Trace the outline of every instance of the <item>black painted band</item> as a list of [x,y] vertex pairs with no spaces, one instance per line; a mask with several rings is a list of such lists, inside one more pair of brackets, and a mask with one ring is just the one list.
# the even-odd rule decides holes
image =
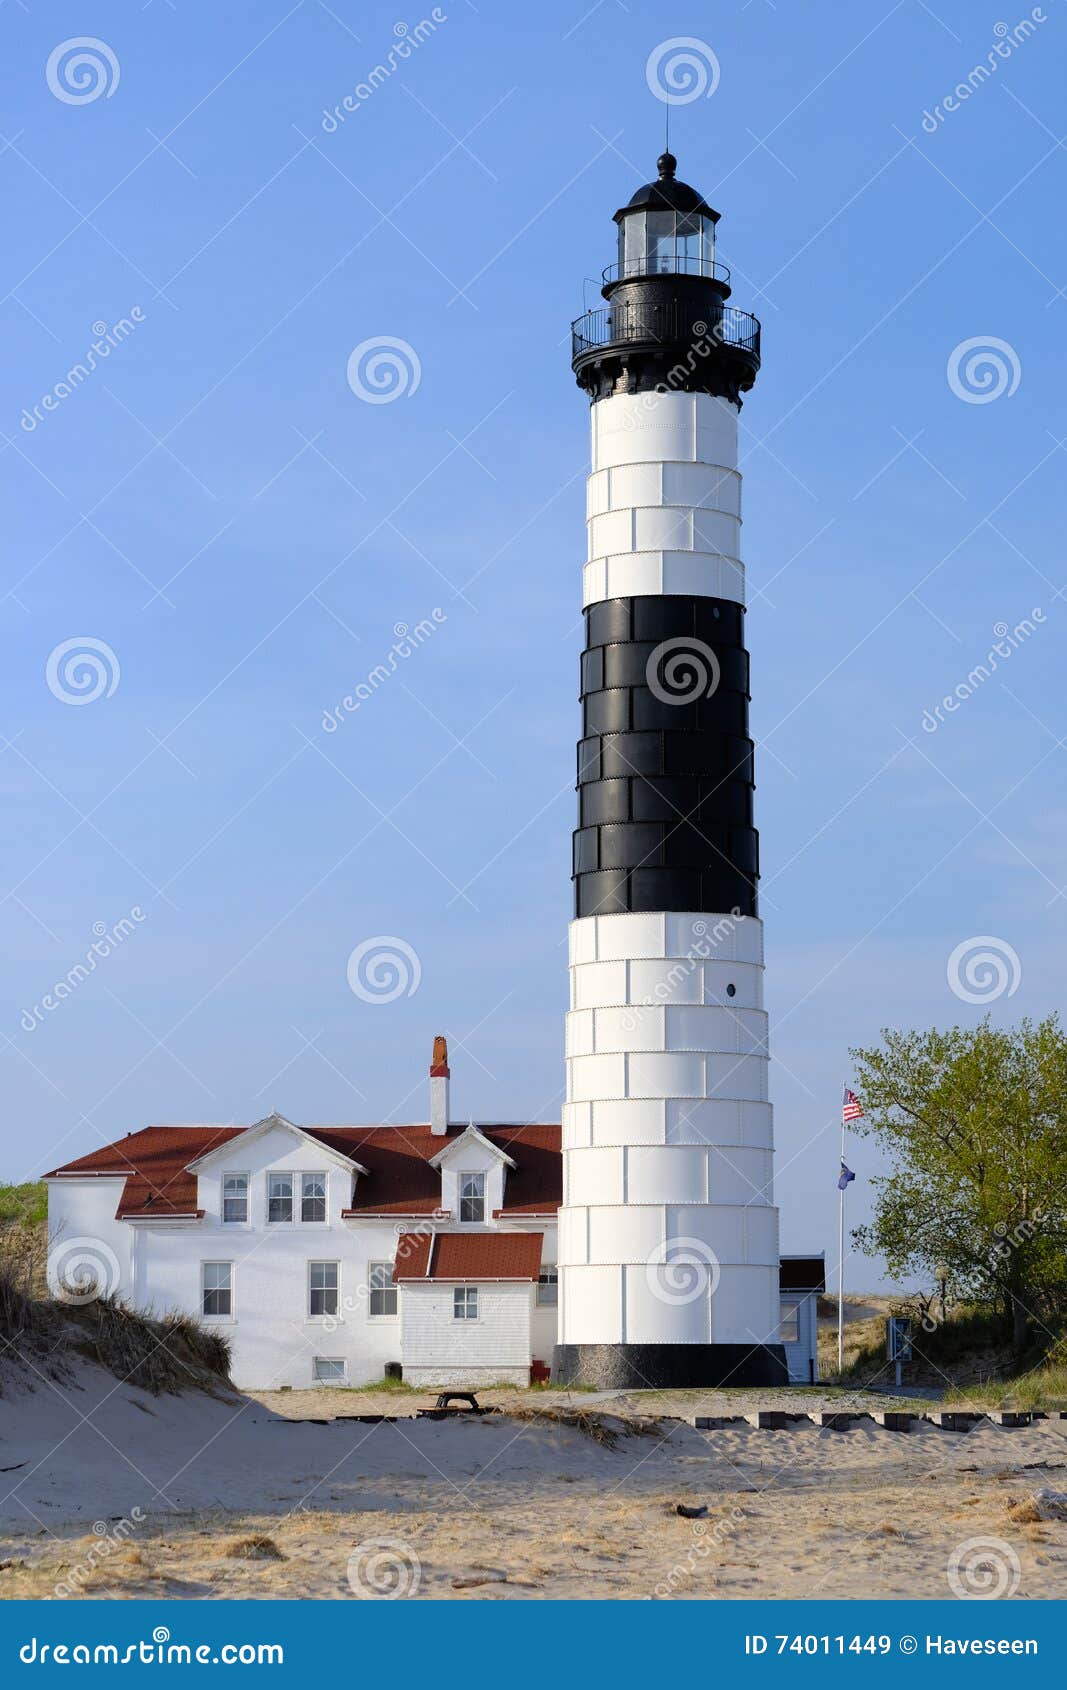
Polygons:
[[697,596],[666,595],[600,601],[586,611],[587,644],[582,659],[583,736],[578,747],[579,826],[573,840],[576,915],[583,916],[631,911],[680,910],[757,914],[758,838],[752,821],[753,747],[748,735],[749,664],[743,641],[743,608],[734,602]]
[[666,1389],[777,1386],[788,1385],[788,1370],[781,1344],[748,1346],[731,1344],[692,1345],[680,1344],[564,1344],[555,1346],[551,1384],[561,1386],[583,1384],[602,1389]]

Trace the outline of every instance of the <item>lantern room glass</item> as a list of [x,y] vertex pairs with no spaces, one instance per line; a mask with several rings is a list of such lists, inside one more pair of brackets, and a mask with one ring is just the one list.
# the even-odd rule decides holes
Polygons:
[[619,273],[621,277],[674,273],[714,276],[715,222],[711,217],[698,212],[684,213],[670,210],[644,210],[632,213],[621,219],[619,229]]

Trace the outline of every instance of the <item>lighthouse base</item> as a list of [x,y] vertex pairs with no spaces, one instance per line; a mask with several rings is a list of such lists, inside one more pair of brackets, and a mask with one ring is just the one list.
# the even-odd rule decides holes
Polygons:
[[787,1386],[788,1372],[782,1345],[708,1344],[564,1344],[555,1346],[551,1378],[553,1386],[581,1385],[604,1389],[668,1389],[726,1387]]

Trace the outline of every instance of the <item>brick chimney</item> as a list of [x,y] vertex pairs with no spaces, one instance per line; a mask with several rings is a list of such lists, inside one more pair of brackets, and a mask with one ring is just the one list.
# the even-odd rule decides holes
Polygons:
[[445,1036],[439,1035],[434,1038],[430,1077],[430,1122],[432,1135],[443,1136],[447,1134],[449,1119],[449,1093],[450,1073],[448,1062],[447,1042]]

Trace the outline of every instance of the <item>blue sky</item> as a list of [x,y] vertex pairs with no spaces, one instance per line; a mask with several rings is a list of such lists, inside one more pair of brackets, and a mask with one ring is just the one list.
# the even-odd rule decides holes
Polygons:
[[[561,1097],[587,413],[569,370],[567,331],[613,254],[611,214],[654,169],[666,110],[645,81],[648,57],[665,39],[695,36],[719,66],[715,91],[671,111],[679,171],[715,203],[736,303],[764,321],[764,368],[743,412],[746,556],[783,1248],[835,1248],[838,1107],[849,1045],[874,1041],[883,1025],[974,1023],[987,1007],[949,989],[949,957],[970,939],[994,939],[1009,989],[985,994],[997,1021],[1058,1006],[1064,937],[1062,377],[1067,265],[1063,232],[1062,3],[1009,12],[958,0],[788,7],[757,0],[711,8],[451,0],[437,11],[313,1],[92,7],[13,0],[3,9],[5,270],[3,845],[0,1173],[16,1180],[151,1121],[253,1120],[272,1107],[308,1122],[424,1118],[431,1035],[450,1034],[457,1114],[556,1119]],[[382,935],[404,941],[413,993],[368,1003],[346,981],[352,949]],[[399,398],[369,404],[347,380],[352,349],[383,338],[406,342]],[[390,655],[398,625],[434,629],[332,733],[322,718]],[[132,930],[54,1010],[42,999],[124,917]],[[100,89],[46,69],[54,48],[93,36]],[[342,121],[324,120],[424,18],[432,26]],[[1025,617],[1031,626],[953,711],[925,719]],[[101,643],[83,704],[59,646],[84,637]],[[55,391],[101,331],[126,319],[106,356],[62,398]],[[865,1215],[872,1150],[854,1146],[851,1219]],[[968,342],[993,357],[967,376]],[[943,97],[990,62],[962,100]]]

